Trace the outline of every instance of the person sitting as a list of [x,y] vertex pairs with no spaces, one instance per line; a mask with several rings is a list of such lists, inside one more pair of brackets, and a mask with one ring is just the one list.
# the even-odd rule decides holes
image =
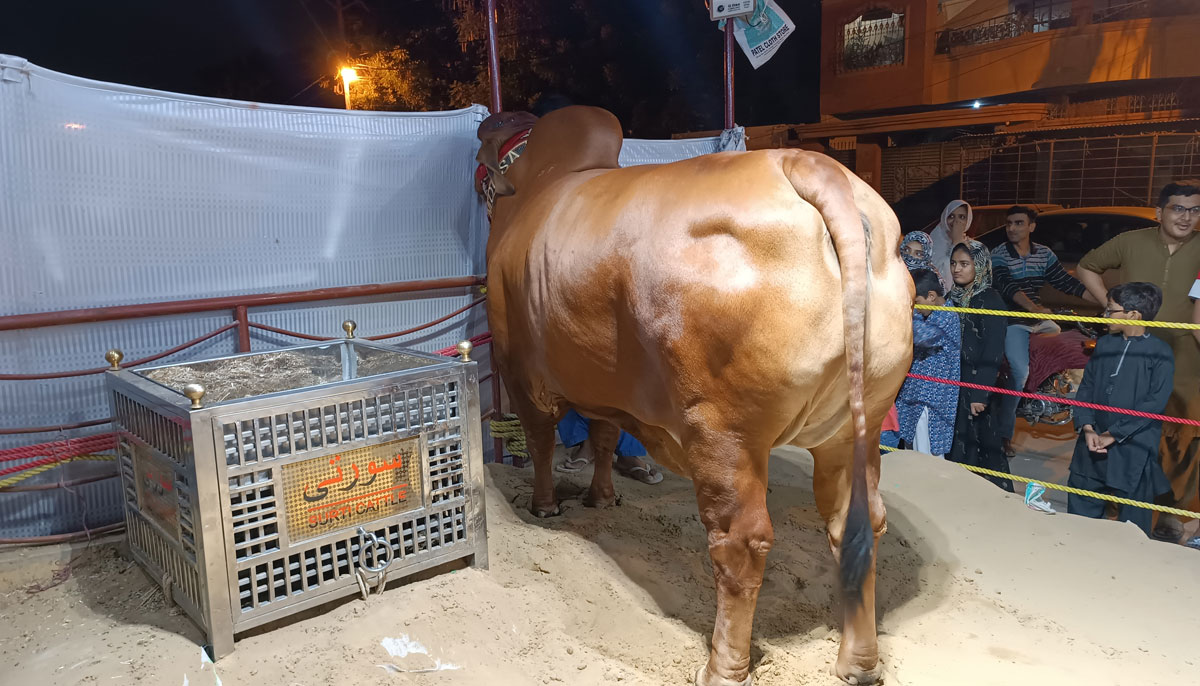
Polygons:
[[[580,415],[573,409],[569,409],[558,424],[558,432],[563,443],[567,448],[567,457],[558,467],[559,471],[570,473],[580,471],[593,461],[589,438],[590,420]],[[621,431],[615,450],[616,458],[613,463],[613,468],[621,475],[652,485],[663,481],[663,474],[643,458],[648,454],[644,446],[628,433]],[[587,453],[583,451],[587,443]]]
[[[1108,293],[1108,304],[1105,315],[1114,321],[1109,326],[1111,335],[1101,337],[1087,366],[1076,396],[1078,401],[1157,414],[1162,413],[1171,394],[1174,371],[1174,357],[1170,345],[1158,337],[1150,336],[1138,322],[1154,319],[1162,303],[1162,292],[1154,283],[1134,282],[1113,287]],[[1148,503],[1170,491],[1171,486],[1158,460],[1158,448],[1162,431],[1162,421],[1085,407],[1076,407],[1075,422],[1081,428],[1070,465],[1069,486]],[[1097,498],[1069,493],[1067,512],[1093,518],[1103,517],[1107,503]],[[1117,520],[1133,522],[1151,537],[1152,512],[1144,508],[1120,504]]]
[[[1046,314],[1052,312],[1040,304],[1040,291],[1046,283],[1063,292],[1099,304],[1093,295],[1089,294],[1083,284],[1068,272],[1051,249],[1044,245],[1030,241],[1036,228],[1037,211],[1023,206],[1015,206],[1009,209],[1006,220],[1006,236],[1009,241],[992,252],[994,285],[1008,305],[1016,309]],[[1023,391],[1029,374],[1031,322],[1025,319],[1015,319],[1008,324],[1005,336],[1005,354],[1010,370],[1009,390]],[[1011,458],[1015,453],[1011,442],[1015,432],[1016,414],[1020,398],[1007,395],[1000,399],[997,410],[997,419],[1005,455]]]

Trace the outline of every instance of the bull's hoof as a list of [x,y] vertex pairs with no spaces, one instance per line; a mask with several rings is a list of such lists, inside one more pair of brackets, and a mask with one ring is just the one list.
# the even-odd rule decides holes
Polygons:
[[586,507],[597,508],[601,509],[613,506],[619,504],[619,497],[614,493],[606,495],[598,494],[590,491],[583,497],[583,503]]
[[835,676],[844,682],[853,686],[867,686],[881,682],[882,667],[877,658],[874,662],[874,666],[868,669],[860,665],[855,665],[849,661],[843,662],[840,658],[832,670]]
[[530,511],[535,516],[542,519],[559,516],[562,514],[561,508],[557,502],[551,506],[539,506],[535,504],[531,505]]
[[694,686],[752,686],[753,682],[753,677],[749,674],[743,681],[736,681],[722,677],[713,675],[708,672],[707,663],[700,667],[695,678]]

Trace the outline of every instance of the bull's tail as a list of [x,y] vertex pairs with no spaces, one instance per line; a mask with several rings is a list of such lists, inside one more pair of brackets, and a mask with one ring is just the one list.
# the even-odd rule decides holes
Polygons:
[[862,602],[862,587],[870,570],[874,551],[874,534],[870,519],[866,478],[868,439],[864,398],[864,358],[866,309],[868,294],[868,255],[867,226],[858,212],[851,183],[838,165],[824,155],[808,152],[788,155],[782,166],[800,197],[814,206],[824,219],[839,261],[843,290],[843,316],[845,353],[848,372],[850,408],[854,435],[850,502],[840,546],[840,575],[844,598],[852,606]]

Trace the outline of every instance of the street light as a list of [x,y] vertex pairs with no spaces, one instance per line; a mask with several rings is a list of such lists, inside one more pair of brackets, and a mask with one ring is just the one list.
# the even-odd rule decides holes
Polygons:
[[350,91],[350,83],[358,80],[359,78],[355,69],[350,67],[343,67],[340,71],[340,75],[343,81],[343,87],[345,99],[345,109],[351,110]]

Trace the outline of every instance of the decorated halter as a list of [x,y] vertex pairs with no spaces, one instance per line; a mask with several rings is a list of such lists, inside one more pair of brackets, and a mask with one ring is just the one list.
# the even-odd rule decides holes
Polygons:
[[[505,174],[509,168],[524,152],[531,129],[526,129],[509,139],[500,150],[498,162],[498,167],[501,174]],[[491,219],[496,198],[496,192],[491,173],[484,165],[479,164],[476,171],[476,177],[479,182],[486,205],[487,215]]]

